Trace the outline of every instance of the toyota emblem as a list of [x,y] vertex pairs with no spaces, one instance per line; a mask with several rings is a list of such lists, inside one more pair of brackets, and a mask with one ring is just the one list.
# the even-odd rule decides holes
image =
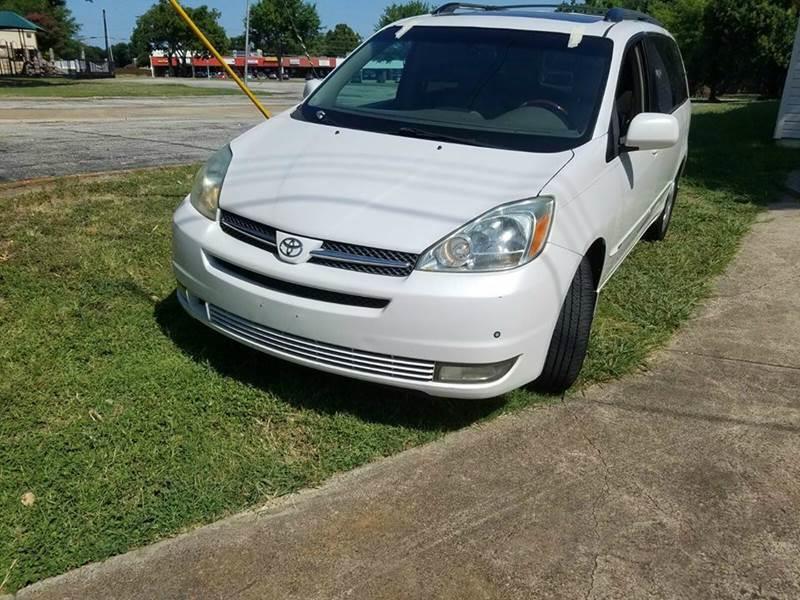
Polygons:
[[279,248],[282,255],[288,258],[295,258],[301,255],[303,251],[303,244],[298,238],[288,237],[281,241]]

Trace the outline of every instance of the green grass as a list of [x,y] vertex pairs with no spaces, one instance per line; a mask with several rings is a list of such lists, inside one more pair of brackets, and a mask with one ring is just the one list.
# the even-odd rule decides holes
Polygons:
[[[7,577],[5,591],[147,543],[326,479],[332,474],[431,440],[481,419],[547,400],[524,389],[492,402],[441,401],[327,375],[267,358],[200,327],[183,314],[175,299],[170,264],[170,214],[190,185],[191,169],[179,168],[89,182],[64,179],[54,188],[5,199],[0,232],[0,582]],[[769,139],[777,110],[775,104],[699,106],[693,128],[690,165],[670,236],[664,244],[640,244],[602,296],[583,383],[605,381],[636,369],[652,349],[664,343],[708,292],[713,276],[723,271],[762,204],[776,197],[785,172],[800,163],[800,152],[775,148]],[[30,507],[20,501],[30,491],[36,498]]]
[[175,97],[198,96],[235,95],[242,93],[236,88],[216,88],[194,87],[178,83],[160,84],[140,83],[121,80],[107,80],[103,81],[60,79],[29,79],[0,77],[0,98],[11,97],[40,98],[82,98],[105,97]]

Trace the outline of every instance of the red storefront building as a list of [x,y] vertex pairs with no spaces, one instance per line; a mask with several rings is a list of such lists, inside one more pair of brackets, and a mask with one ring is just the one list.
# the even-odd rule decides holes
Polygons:
[[[282,59],[285,76],[294,78],[323,77],[335,67],[339,59],[332,57],[287,56]],[[219,62],[215,58],[193,57],[187,60],[187,64],[183,71],[184,76],[224,78],[226,74]],[[279,71],[278,57],[251,55],[248,60],[248,70],[251,77],[262,79],[277,78]],[[165,77],[170,75],[169,64],[167,57],[154,55],[150,57],[152,77]],[[244,68],[244,55],[243,56],[225,57],[226,62],[239,74],[243,74]],[[172,62],[175,67],[183,64],[181,59],[173,57]]]

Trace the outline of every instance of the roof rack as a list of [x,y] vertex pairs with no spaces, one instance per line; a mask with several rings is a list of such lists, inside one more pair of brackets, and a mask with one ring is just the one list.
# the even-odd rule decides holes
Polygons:
[[642,12],[634,10],[621,8],[610,8],[605,16],[605,20],[611,22],[620,22],[630,20],[645,22],[661,27],[663,26],[662,23],[653,17]]
[[658,20],[642,12],[621,8],[612,8],[607,10],[602,8],[583,5],[575,5],[563,3],[559,4],[531,4],[497,5],[457,2],[449,2],[434,10],[432,14],[437,16],[444,15],[451,15],[460,9],[479,11],[498,11],[530,8],[535,9],[550,9],[556,12],[584,14],[602,16],[606,21],[616,23],[629,20],[645,22],[659,26],[663,26]]
[[[461,9],[480,11],[497,11],[519,9],[529,8],[542,9],[551,9],[555,11],[563,11],[564,7],[572,8],[564,4],[555,4],[551,3],[547,4],[540,3],[532,4],[498,5],[481,4],[460,2],[449,2],[432,11],[432,15],[439,15],[452,14]],[[605,14],[604,10],[601,9],[600,15]]]

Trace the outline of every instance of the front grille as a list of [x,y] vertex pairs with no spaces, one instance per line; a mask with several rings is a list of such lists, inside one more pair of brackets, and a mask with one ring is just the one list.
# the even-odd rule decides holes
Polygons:
[[247,219],[226,211],[221,211],[220,222],[220,226],[225,233],[242,241],[277,254],[276,230],[272,227]]
[[294,296],[326,302],[344,305],[380,309],[384,308],[389,304],[389,300],[385,299],[361,296],[326,290],[289,282],[258,273],[215,257],[209,256],[213,266],[223,271],[265,288]]
[[[335,242],[325,241],[321,249],[324,252],[329,252],[352,258],[353,262],[342,260],[338,261],[324,255],[313,256],[310,262],[342,269],[365,273],[401,277],[408,277],[413,270],[418,258],[417,254],[375,248]],[[375,260],[374,264],[365,264],[357,261],[361,258],[371,261]]]
[[418,360],[364,351],[330,344],[281,332],[258,324],[228,312],[216,306],[208,304],[208,312],[211,323],[234,336],[245,340],[268,352],[275,352],[297,358],[304,359],[323,365],[333,366],[356,372],[381,375],[397,379],[416,381],[432,381],[434,376],[435,362]]
[[[399,277],[407,277],[412,273],[418,258],[417,254],[324,240],[322,247],[312,253],[309,263],[363,273]],[[240,216],[222,209],[220,219],[220,226],[225,233],[242,241],[268,251],[277,256],[277,233],[275,228]]]

